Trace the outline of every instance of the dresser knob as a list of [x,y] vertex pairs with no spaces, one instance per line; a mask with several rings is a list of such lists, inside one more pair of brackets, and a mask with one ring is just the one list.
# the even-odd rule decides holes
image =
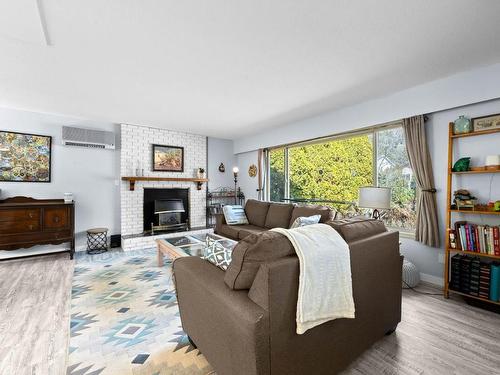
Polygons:
[[30,218],[34,218],[32,217],[34,216],[32,212],[30,212],[29,215]]
[[54,222],[57,223],[61,220],[60,219],[58,216],[55,216],[53,219]]

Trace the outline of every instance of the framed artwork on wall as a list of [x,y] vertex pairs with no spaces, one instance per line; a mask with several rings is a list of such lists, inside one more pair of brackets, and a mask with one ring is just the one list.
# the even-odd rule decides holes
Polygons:
[[184,148],[176,146],[170,146],[153,144],[153,150],[152,154],[153,158],[153,171],[176,172],[184,172]]
[[486,130],[500,129],[500,114],[494,114],[496,115],[482,116],[484,117],[473,118],[472,121],[473,127],[475,132],[488,131]]
[[52,137],[48,136],[22,133],[5,131],[0,131],[0,182],[51,182],[51,149]]

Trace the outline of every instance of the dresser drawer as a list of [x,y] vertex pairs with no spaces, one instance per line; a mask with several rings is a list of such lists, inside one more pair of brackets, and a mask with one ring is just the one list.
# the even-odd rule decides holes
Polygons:
[[7,222],[16,221],[31,220],[38,221],[40,217],[40,209],[30,209],[20,208],[18,209],[12,209],[0,210],[0,222]]
[[70,224],[69,215],[69,209],[65,207],[59,207],[57,208],[44,208],[43,212],[44,226],[45,229],[57,229],[68,228]]
[[61,230],[63,231],[49,232],[27,232],[20,234],[14,234],[0,235],[0,249],[13,249],[34,246],[32,245],[53,243],[70,242],[73,238],[73,233],[69,230]]
[[0,221],[0,234],[10,234],[25,233],[36,232],[40,230],[40,225],[39,220],[25,220],[23,221]]

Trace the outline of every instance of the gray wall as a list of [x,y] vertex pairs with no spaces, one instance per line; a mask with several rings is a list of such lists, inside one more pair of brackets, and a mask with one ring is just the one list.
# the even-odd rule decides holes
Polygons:
[[[498,99],[438,112],[429,115],[429,119],[426,124],[428,141],[433,163],[433,169],[437,194],[440,233],[443,240],[446,229],[444,225],[446,202],[447,165],[447,147],[448,123],[454,121],[461,114],[471,117],[500,113],[500,99]],[[444,244],[438,249],[425,246],[409,238],[401,238],[402,244],[401,251],[408,259],[416,264],[426,280],[437,283],[442,283]],[[454,160],[466,156],[471,156],[473,165],[483,165],[485,155],[500,154],[500,134],[458,139]],[[500,174],[486,175],[478,175],[460,176],[455,180],[459,183],[453,188],[469,188],[479,199],[484,201],[500,199]],[[257,180],[244,177],[241,181],[241,188],[248,197],[256,197]],[[238,165],[243,169],[257,160],[257,151],[244,152],[237,155]],[[466,220],[485,223],[498,223],[498,218],[486,217],[471,217],[467,214]],[[329,121],[322,123],[325,118],[320,116],[303,123],[304,127],[312,122],[319,121],[313,125],[327,127],[332,125]],[[272,140],[278,144],[282,144],[281,139],[276,137]],[[356,126],[345,130],[355,130]],[[288,132],[287,137],[291,136]]]
[[[61,129],[63,125],[91,128],[115,132],[119,144],[119,125],[115,124],[92,121],[73,117],[38,113],[12,109],[0,108],[0,129],[4,130],[52,136],[52,177],[49,183],[0,182],[1,198],[21,195],[37,198],[63,198],[63,193],[71,191],[74,195],[76,210],[75,222],[77,235],[77,249],[84,250],[86,245],[86,229],[93,227],[108,227],[111,234],[120,233],[120,150],[108,150],[67,147],[61,144]],[[233,141],[215,138],[208,138],[208,165],[209,187],[233,186],[232,167],[237,164],[233,149]],[[0,258],[47,251],[66,247],[66,245],[58,246],[43,246],[7,252],[0,249]],[[226,165],[226,173],[220,173],[217,169],[221,161]]]
[[407,89],[390,95],[367,101],[348,107],[343,107],[312,117],[277,127],[267,129],[257,134],[244,136],[235,140],[235,153],[241,153],[256,150],[260,148],[295,142],[307,139],[335,134],[357,128],[365,127],[397,120],[403,118],[424,113],[432,113],[488,100],[500,98],[500,87],[499,83],[500,71],[500,63],[470,71],[464,72]]
[[85,246],[85,230],[92,227],[108,227],[111,234],[120,232],[119,184],[119,151],[71,147],[61,146],[61,127],[65,125],[92,128],[98,127],[102,130],[113,131],[119,134],[117,125],[109,123],[101,123],[86,121],[81,119],[0,108],[0,130],[12,131],[52,136],[51,183],[4,182],[0,182],[0,186],[2,198],[14,196],[25,196],[52,199],[63,198],[63,192],[72,192],[74,195],[76,212],[75,221],[77,236],[77,247]]
[[[207,175],[209,179],[208,186],[210,190],[219,188],[220,187],[234,187],[232,168],[237,165],[236,157],[235,157],[233,149],[233,141],[231,140],[208,137],[208,150],[207,171]],[[218,169],[221,162],[225,164],[225,172],[221,173]]]
[[[463,114],[469,117],[476,117],[493,114],[500,113],[500,100],[494,100],[486,102],[479,103],[439,112],[429,115],[429,119],[426,125],[428,142],[432,158],[435,183],[437,191],[436,197],[438,205],[439,225],[441,237],[444,242],[445,230],[446,191],[447,183],[447,151],[448,123],[455,120],[459,115]],[[472,156],[472,165],[484,165],[485,155],[500,154],[500,133],[487,135],[460,139],[455,141],[454,161],[461,157]],[[402,252],[407,258],[416,264],[423,273],[442,278],[443,274],[443,265],[440,261],[444,252],[444,243],[442,243],[440,249],[431,248],[409,239],[403,239]],[[481,201],[500,200],[500,174],[485,174],[481,175],[458,176],[454,179],[455,183],[453,189],[464,188],[468,189]],[[479,223],[499,224],[498,218],[483,216],[461,215],[464,219]],[[455,214],[454,218],[461,218]]]

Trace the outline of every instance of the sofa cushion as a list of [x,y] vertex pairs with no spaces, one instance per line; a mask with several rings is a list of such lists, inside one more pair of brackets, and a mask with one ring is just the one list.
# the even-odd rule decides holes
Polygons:
[[287,256],[295,255],[295,251],[289,240],[283,235],[279,233],[271,231],[266,231],[258,234],[252,234],[239,241],[233,250],[232,257],[232,261],[227,270],[224,279],[225,283],[232,289],[238,290],[250,288],[261,264],[269,262]]
[[240,227],[239,225],[238,239],[242,239],[249,235],[253,234],[260,233],[267,230],[268,229],[260,227],[253,225],[241,225]]
[[239,240],[239,239],[238,235],[241,228],[240,229],[241,225],[235,225],[231,226],[226,224],[221,224],[217,231],[219,235],[230,238],[234,240]]
[[290,227],[290,229],[292,229],[309,225],[318,224],[321,219],[321,215],[317,214],[319,215],[315,215],[307,217],[299,217],[294,221]]
[[232,251],[236,243],[236,242],[225,239],[215,239],[210,236],[206,236],[206,241],[204,254],[203,258],[218,267],[225,271],[228,267],[231,262],[232,258]]
[[247,201],[245,206],[245,210],[249,223],[250,224],[261,227],[264,227],[265,225],[266,218],[270,203],[251,199]]
[[265,222],[265,228],[288,228],[292,211],[293,211],[294,207],[292,204],[276,203],[271,203],[268,210]]
[[325,206],[309,205],[299,205],[294,207],[291,216],[288,226],[289,229],[295,220],[299,217],[307,217],[315,215],[321,215],[320,223],[324,223],[332,219],[333,215],[333,210],[330,208]]
[[383,221],[364,217],[358,217],[349,219],[337,220],[326,222],[331,226],[344,238],[347,243],[349,243],[381,233],[386,232],[387,230]]
[[248,224],[248,220],[246,216],[245,212],[242,206],[240,205],[225,205],[223,208],[223,212],[225,220],[225,222],[229,225],[233,225]]

